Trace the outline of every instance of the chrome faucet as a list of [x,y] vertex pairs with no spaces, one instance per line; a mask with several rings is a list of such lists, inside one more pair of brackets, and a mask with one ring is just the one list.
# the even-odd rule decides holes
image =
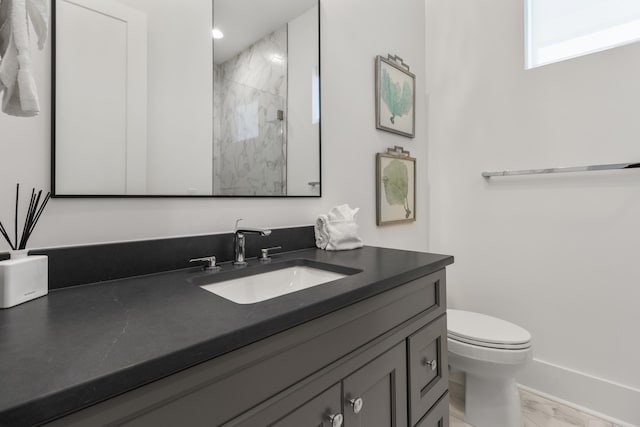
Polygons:
[[262,228],[241,227],[237,226],[242,219],[238,219],[236,222],[234,236],[235,258],[234,265],[239,266],[243,266],[247,264],[245,260],[245,234],[258,234],[262,236],[267,236],[271,234],[271,230]]

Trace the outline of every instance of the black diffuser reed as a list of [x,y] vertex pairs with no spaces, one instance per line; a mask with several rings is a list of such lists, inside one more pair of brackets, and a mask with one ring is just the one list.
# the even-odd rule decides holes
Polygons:
[[18,239],[18,226],[19,202],[20,184],[18,183],[16,187],[15,217],[14,222],[14,240],[12,241],[10,236],[0,220],[0,232],[10,246],[12,250],[21,250],[25,249],[28,241],[33,232],[42,213],[46,205],[50,198],[50,192],[41,200],[43,191],[39,190],[36,195],[35,187],[32,190],[31,197],[24,222],[20,239]]

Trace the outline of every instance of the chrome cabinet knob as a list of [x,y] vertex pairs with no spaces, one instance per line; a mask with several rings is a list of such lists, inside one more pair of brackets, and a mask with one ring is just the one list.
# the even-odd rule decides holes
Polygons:
[[425,358],[423,361],[423,364],[430,367],[432,371],[435,371],[437,368],[438,364],[436,359],[429,361],[429,360]]
[[352,407],[354,413],[356,414],[360,413],[363,407],[363,402],[362,398],[358,398],[354,399],[350,399],[349,402]]
[[329,415],[329,420],[331,423],[331,427],[342,427],[343,421],[343,415],[339,413],[337,414]]

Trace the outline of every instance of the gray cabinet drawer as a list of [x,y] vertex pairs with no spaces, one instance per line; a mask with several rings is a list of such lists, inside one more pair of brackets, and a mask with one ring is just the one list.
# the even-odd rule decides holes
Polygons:
[[419,423],[414,427],[449,427],[449,395],[450,394],[446,393]]
[[435,401],[447,391],[448,385],[447,331],[446,316],[442,316],[414,333],[407,340],[409,360],[409,406],[411,425],[415,425],[430,409]]
[[340,384],[337,384],[332,387],[310,401],[299,407],[284,417],[273,424],[273,427],[298,427],[307,425],[317,427],[331,427],[331,415],[340,414]]

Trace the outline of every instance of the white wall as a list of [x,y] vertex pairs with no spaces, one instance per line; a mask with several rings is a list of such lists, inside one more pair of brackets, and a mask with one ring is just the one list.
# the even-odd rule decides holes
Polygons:
[[287,141],[287,194],[296,195],[318,195],[320,191],[319,186],[310,186],[308,182],[317,182],[320,178],[320,170],[315,154],[319,152],[320,145],[319,123],[314,120],[313,113],[315,100],[312,88],[313,78],[319,66],[317,51],[307,48],[318,44],[318,7],[313,7],[308,11],[290,21],[287,26],[288,36],[288,55],[287,59],[288,75],[287,107],[286,111]]
[[[191,0],[160,2],[152,0],[105,0],[101,2],[78,3],[59,1],[57,10],[58,32],[58,95],[57,157],[61,167],[57,169],[57,191],[62,194],[187,194],[208,195],[212,194],[212,66],[211,26],[212,3],[200,0]],[[93,47],[94,55],[86,55]]]
[[457,259],[448,276],[449,303],[453,307],[480,311],[518,323],[528,329],[534,337],[535,364],[520,380],[526,385],[634,424],[640,424],[640,370],[638,366],[640,311],[638,244],[640,233],[640,174],[639,170],[482,179],[482,170],[520,169],[640,161],[638,102],[640,98],[640,45],[636,44],[524,72],[523,1],[503,0],[427,0],[427,85],[431,199],[430,250],[453,254]]
[[[231,231],[236,218],[243,217],[247,225],[262,226],[287,226],[313,223],[317,215],[340,203],[361,207],[358,217],[364,239],[367,244],[423,250],[427,247],[427,202],[425,197],[418,198],[417,223],[379,228],[375,226],[375,153],[395,145],[405,145],[418,159],[418,180],[426,183],[426,125],[424,120],[418,120],[415,140],[375,130],[374,113],[374,59],[377,54],[394,53],[404,58],[418,76],[424,75],[425,50],[424,23],[424,2],[420,0],[353,0],[346,2],[339,0],[321,0],[322,33],[322,125],[323,197],[319,199],[120,199],[52,200],[32,238],[30,247],[43,247],[202,233]],[[19,181],[25,185],[49,188],[50,158],[50,52],[34,53],[36,76],[43,107],[42,115],[34,119],[19,119],[0,114],[0,152],[2,160],[0,171],[0,218],[7,220],[12,217],[14,182]],[[417,117],[425,116],[424,80],[419,78],[417,82]],[[8,247],[2,242],[0,251]]]
[[61,119],[56,127],[56,155],[59,166],[56,170],[56,188],[62,194],[146,194],[147,100],[147,25],[146,14],[113,1],[80,1],[59,1],[56,13],[59,24],[57,34],[57,57],[60,58],[56,72],[57,95],[56,102],[58,115]]
[[[148,111],[147,194],[191,194],[206,195],[212,193],[213,138],[211,120],[213,108],[211,97],[213,81],[212,76],[213,70],[210,26],[212,13],[212,3],[199,0],[166,1],[146,0],[118,0],[147,13],[148,28]],[[189,53],[181,55],[187,49]]]

